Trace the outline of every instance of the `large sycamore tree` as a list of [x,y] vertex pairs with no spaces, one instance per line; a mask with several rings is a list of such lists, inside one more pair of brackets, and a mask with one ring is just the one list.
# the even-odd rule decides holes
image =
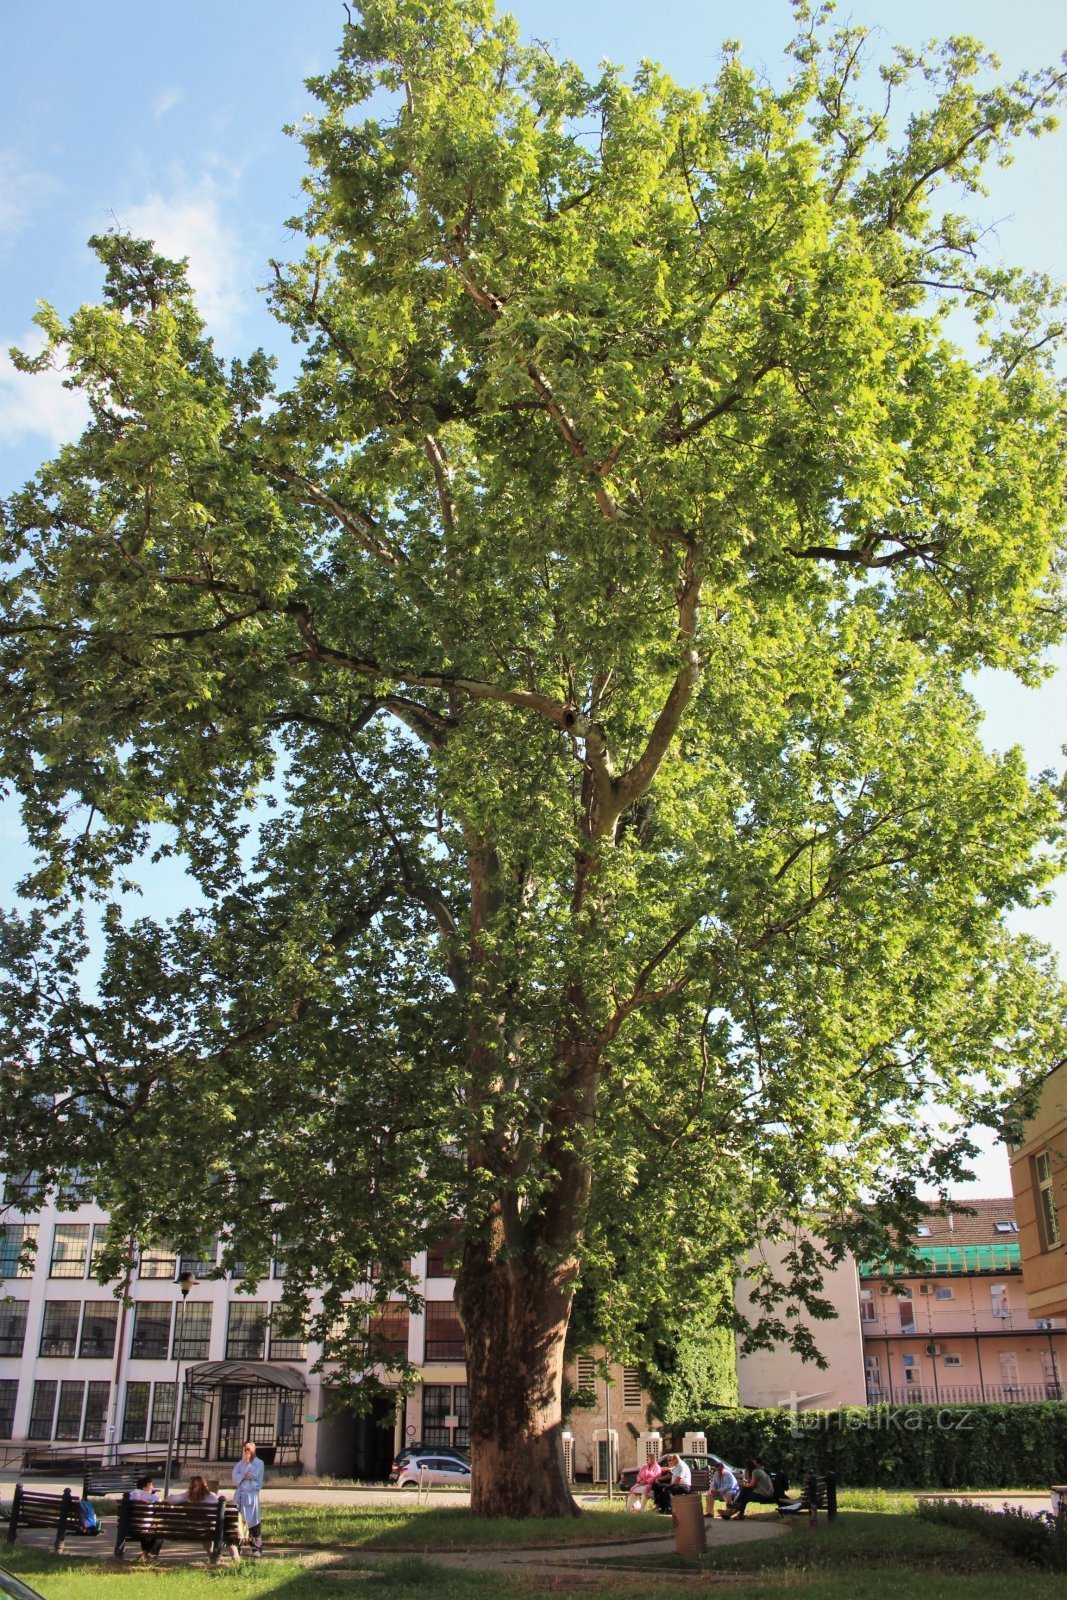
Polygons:
[[[56,1183],[75,1169],[116,1218],[114,1233],[192,1242],[218,1230],[253,1278],[281,1238],[293,1311],[314,1290],[351,1373],[376,1353],[370,1305],[412,1291],[407,1259],[455,1230],[477,1509],[493,1515],[571,1512],[560,1443],[562,1358],[572,1311],[614,1351],[652,1364],[676,1330],[705,1326],[730,1262],[765,1238],[787,1242],[784,1271],[753,1257],[759,1336],[805,1345],[824,1261],[907,1220],[918,1178],[945,1186],[966,1167],[969,1125],[998,1122],[1012,1084],[1056,1050],[1060,998],[1042,953],[1004,931],[1006,912],[1039,896],[1058,866],[1056,786],[983,749],[968,676],[986,664],[1034,678],[1063,625],[1061,397],[1050,374],[1057,296],[1036,276],[988,264],[968,209],[984,164],[1048,125],[1062,79],[1052,70],[1004,84],[971,39],[865,66],[865,36],[800,7],[787,87],[777,92],[727,50],[709,88],[680,88],[652,64],[589,81],[479,0],[365,0],[302,130],[309,170],[294,262],[271,264],[271,306],[304,354],[298,378],[280,390],[265,355],[226,365],[214,354],[182,270],[140,240],[99,238],[104,298],[69,317],[40,312],[51,361],[89,401],[90,424],[5,505],[3,768],[38,854],[23,915],[3,921],[3,1163]],[[143,857],[177,855],[190,875],[190,909],[161,922],[126,891]],[[99,982],[78,986],[89,934],[101,953]]]

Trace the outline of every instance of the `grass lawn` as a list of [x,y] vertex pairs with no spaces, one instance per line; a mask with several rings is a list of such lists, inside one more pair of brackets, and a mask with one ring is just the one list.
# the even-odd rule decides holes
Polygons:
[[[39,1588],[47,1600],[108,1600],[122,1592],[131,1600],[332,1600],[364,1593],[376,1600],[477,1600],[543,1600],[564,1594],[657,1596],[734,1593],[766,1600],[1021,1600],[1064,1600],[1064,1578],[1020,1563],[975,1533],[921,1521],[913,1512],[914,1496],[853,1491],[841,1499],[849,1505],[832,1525],[821,1518],[817,1530],[794,1524],[777,1540],[715,1548],[698,1562],[634,1552],[625,1557],[627,1572],[563,1569],[548,1577],[511,1570],[455,1571],[434,1565],[417,1554],[387,1556],[388,1550],[517,1548],[520,1544],[556,1551],[566,1542],[613,1542],[625,1534],[664,1532],[664,1521],[593,1508],[580,1520],[534,1524],[485,1522],[461,1508],[373,1507],[272,1507],[268,1534],[328,1545],[308,1563],[288,1556],[211,1571],[202,1566],[144,1568],[132,1563],[122,1568],[82,1557],[60,1558],[22,1546],[7,1547],[0,1559]],[[375,1570],[374,1551],[384,1552]]]

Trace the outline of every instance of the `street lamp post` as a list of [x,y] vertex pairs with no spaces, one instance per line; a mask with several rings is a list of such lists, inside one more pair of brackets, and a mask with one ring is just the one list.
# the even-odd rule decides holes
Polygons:
[[174,1401],[170,1423],[164,1480],[163,1499],[168,1500],[178,1422],[181,1406],[180,1382],[185,1308],[189,1293],[196,1280],[195,1273],[187,1271],[181,1274],[178,1280],[181,1296],[175,1338],[175,1370]]

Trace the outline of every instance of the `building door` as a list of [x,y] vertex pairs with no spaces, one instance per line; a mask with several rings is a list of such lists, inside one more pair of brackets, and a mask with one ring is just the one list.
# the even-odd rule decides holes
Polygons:
[[990,1284],[990,1289],[992,1314],[996,1319],[1007,1320],[1011,1318],[1011,1310],[1008,1300],[1008,1293],[1007,1286],[1002,1284]]
[[395,1400],[391,1397],[379,1397],[374,1402],[370,1412],[354,1417],[352,1476],[361,1482],[383,1482],[387,1480],[394,1454]]
[[246,1404],[248,1391],[232,1385],[225,1385],[220,1390],[218,1459],[222,1461],[235,1461],[239,1459],[247,1433],[246,1420]]

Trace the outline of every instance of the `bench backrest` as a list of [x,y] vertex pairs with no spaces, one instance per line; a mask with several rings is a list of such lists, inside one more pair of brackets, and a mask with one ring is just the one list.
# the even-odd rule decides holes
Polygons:
[[23,1490],[17,1497],[17,1521],[20,1526],[41,1527],[58,1527],[65,1508],[67,1519],[72,1519],[76,1503],[69,1489],[62,1494]]
[[237,1544],[240,1522],[239,1511],[222,1496],[215,1504],[167,1503],[131,1500],[127,1492],[122,1498],[119,1516],[119,1539],[154,1537],[172,1541],[205,1543],[209,1540],[221,1544]]

